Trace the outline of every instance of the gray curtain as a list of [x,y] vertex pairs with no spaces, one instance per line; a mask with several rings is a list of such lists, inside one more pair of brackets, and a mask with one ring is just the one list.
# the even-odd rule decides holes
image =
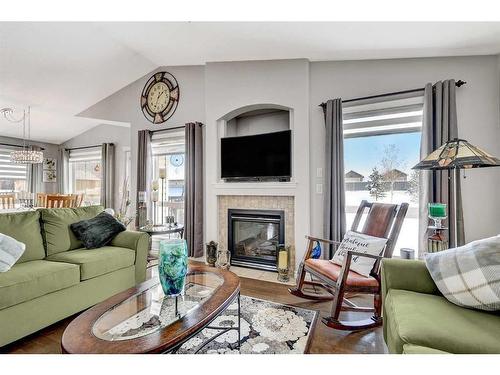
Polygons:
[[138,214],[136,217],[136,226],[139,227],[145,225],[146,217],[143,212],[140,212],[139,207],[139,192],[148,192],[148,181],[150,181],[150,177],[151,149],[151,131],[147,130],[138,130],[137,167],[137,179],[136,202],[136,207]]
[[115,167],[115,147],[113,143],[103,143],[102,146],[101,156],[102,160],[102,167],[101,190],[101,205],[106,208],[114,208],[114,193],[115,183],[114,179]]
[[66,148],[62,148],[58,150],[57,167],[57,175],[58,193],[65,194],[69,192],[69,150],[65,149]]
[[185,236],[187,243],[190,257],[202,257],[204,252],[203,247],[203,131],[201,123],[198,122],[194,123],[187,123],[185,127],[186,168],[185,173],[185,192]]
[[[342,113],[342,102],[340,98],[327,101],[324,111],[326,130],[326,137],[325,152],[326,156],[325,167],[325,183],[324,220],[324,236],[328,239],[336,241],[342,241],[346,230],[345,201],[344,170],[343,136]],[[328,257],[331,258],[333,249],[330,246]]]
[[[43,170],[42,172],[43,164],[41,163],[37,164],[32,164],[28,165],[28,183],[27,190],[33,194],[40,193],[44,191],[42,184],[42,178]],[[34,151],[41,151],[42,149],[41,147],[33,145],[31,148]]]
[[[460,180],[457,184],[458,206],[455,207],[453,192],[454,191],[452,175],[453,171],[442,170],[444,171],[421,171],[420,176],[419,203],[419,248],[421,252],[427,251],[427,227],[429,222],[427,208],[428,202],[435,202],[446,203],[448,207],[448,218],[445,224],[449,229],[449,246],[454,247],[464,244],[464,231]],[[458,137],[455,84],[454,80],[440,81],[433,85],[429,83],[425,86],[424,99],[422,137],[420,153],[421,160],[448,140]],[[458,224],[457,229],[452,219],[457,209]],[[455,245],[455,232],[457,232],[458,243]]]

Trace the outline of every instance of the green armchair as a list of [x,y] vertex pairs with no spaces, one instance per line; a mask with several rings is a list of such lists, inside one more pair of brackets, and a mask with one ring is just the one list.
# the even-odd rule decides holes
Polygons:
[[382,274],[383,328],[384,338],[390,353],[409,354],[432,354],[455,353],[459,354],[474,353],[500,353],[500,316],[498,312],[492,313],[460,307],[450,302],[440,294],[423,261],[416,260],[384,259],[382,263]]

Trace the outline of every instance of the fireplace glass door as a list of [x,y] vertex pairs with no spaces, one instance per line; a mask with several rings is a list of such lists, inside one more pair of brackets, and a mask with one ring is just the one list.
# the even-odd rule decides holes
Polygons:
[[240,221],[234,221],[235,247],[235,251],[238,256],[250,257],[274,261],[276,258],[276,248],[279,243],[278,238],[279,223],[267,223]]
[[282,216],[279,211],[272,214],[268,213],[265,215],[260,212],[252,214],[247,211],[244,213],[237,213],[233,212],[230,216],[230,249],[232,253],[232,263],[257,268],[275,270],[278,244],[283,243],[283,227]]

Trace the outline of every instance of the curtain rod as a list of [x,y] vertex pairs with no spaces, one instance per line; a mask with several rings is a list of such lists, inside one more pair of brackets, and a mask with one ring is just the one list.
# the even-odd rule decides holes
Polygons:
[[182,126],[178,126],[169,128],[162,129],[150,130],[151,133],[154,133],[159,132],[172,130],[181,129],[185,128],[185,125],[180,125]]
[[[81,149],[92,148],[102,147],[102,144],[98,144],[100,145],[85,146],[70,148],[65,148],[66,151],[79,150]],[[113,145],[113,143],[108,143],[111,145]]]
[[[415,89],[400,91],[382,94],[369,96],[350,99],[344,100],[342,100],[342,103],[346,103],[356,101],[368,99],[378,98],[383,97],[399,94],[403,94],[421,91],[422,91],[426,88],[418,88],[416,89]],[[455,82],[455,86],[460,87],[465,84],[467,83],[463,80],[459,80]],[[319,106],[324,108],[326,107],[326,103],[322,102]]]
[[[13,147],[22,148],[25,146],[21,145],[5,143],[0,143],[1,146],[8,146]],[[40,148],[42,151],[46,149],[42,147],[41,147]],[[32,145],[27,145],[27,147],[30,147],[34,145]]]
[[[185,125],[181,125],[179,126],[168,128],[162,129],[150,130],[150,133],[154,133],[159,132],[172,130],[183,129],[185,128]],[[205,125],[204,124],[200,122],[195,122],[193,123],[197,123],[201,126]]]

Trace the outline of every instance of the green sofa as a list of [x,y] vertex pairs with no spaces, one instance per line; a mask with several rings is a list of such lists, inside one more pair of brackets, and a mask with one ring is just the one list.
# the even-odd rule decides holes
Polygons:
[[424,262],[416,260],[384,259],[382,263],[382,290],[384,323],[383,328],[384,338],[390,353],[419,354],[435,354],[454,353],[458,354],[475,353],[500,353],[500,313],[491,313],[460,307],[450,302],[440,294],[428,271]]
[[104,209],[100,205],[79,208],[42,209],[28,212],[0,214],[0,232],[26,244],[26,249],[23,255],[9,271],[0,274],[0,347],[83,310],[109,297],[133,286],[145,280],[149,236],[144,233],[125,231],[116,236],[109,245],[98,249],[86,250],[68,227],[72,223],[94,217]]

